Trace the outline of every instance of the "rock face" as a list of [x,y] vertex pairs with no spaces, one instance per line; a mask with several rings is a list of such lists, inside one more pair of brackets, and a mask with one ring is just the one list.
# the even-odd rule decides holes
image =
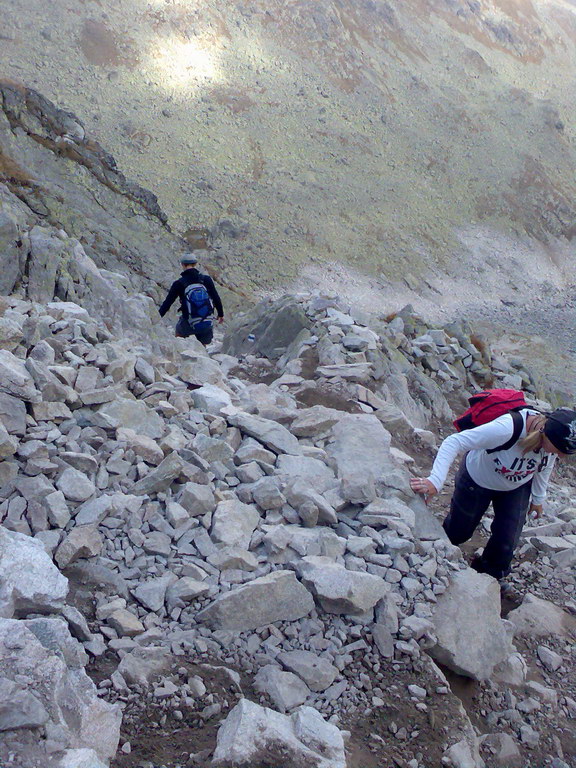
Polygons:
[[289,717],[259,706],[243,698],[240,703],[232,710],[218,731],[217,744],[211,764],[214,768],[249,768],[262,762],[270,764],[280,764],[285,768],[347,768],[342,735],[337,727],[325,722],[316,710],[310,707],[302,707]]
[[57,612],[62,608],[68,592],[68,581],[56,568],[41,543],[17,532],[7,531],[0,525],[0,571],[2,575],[0,582],[0,616],[6,618],[18,617],[31,613],[46,613]]
[[269,575],[258,578],[243,586],[222,595],[212,604],[198,614],[198,619],[215,628],[244,631],[257,628],[279,621],[292,621],[306,616],[314,608],[314,601],[309,591],[297,581],[292,571],[277,571]]
[[470,568],[455,574],[447,591],[440,598],[433,614],[433,621],[437,637],[437,644],[428,652],[436,659],[458,673],[479,680],[489,679],[495,666],[504,660],[513,650],[510,625],[500,619],[500,593],[497,581]]

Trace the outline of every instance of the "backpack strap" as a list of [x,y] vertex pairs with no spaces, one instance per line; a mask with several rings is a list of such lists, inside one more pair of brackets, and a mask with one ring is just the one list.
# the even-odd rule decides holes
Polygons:
[[513,420],[513,433],[510,439],[501,445],[494,448],[486,450],[486,454],[491,454],[496,452],[510,449],[518,441],[524,425],[524,420],[519,410],[513,410],[509,412]]

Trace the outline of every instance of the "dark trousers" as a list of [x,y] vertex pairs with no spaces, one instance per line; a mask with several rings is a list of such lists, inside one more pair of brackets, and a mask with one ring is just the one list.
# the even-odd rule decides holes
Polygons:
[[175,327],[176,336],[186,338],[193,335],[205,346],[212,342],[213,336],[213,326],[200,331],[195,331],[186,318],[180,317]]
[[453,544],[458,545],[470,539],[491,502],[495,513],[491,528],[491,535],[481,557],[474,566],[478,571],[492,575],[495,579],[501,579],[509,573],[514,551],[518,543],[525,520],[531,495],[531,481],[509,491],[495,491],[481,487],[475,483],[467,472],[464,457],[456,477],[450,511],[443,524],[444,529]]

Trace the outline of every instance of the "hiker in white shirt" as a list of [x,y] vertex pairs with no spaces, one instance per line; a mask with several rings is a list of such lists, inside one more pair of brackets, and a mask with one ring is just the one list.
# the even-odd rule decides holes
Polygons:
[[550,414],[542,414],[529,408],[519,411],[523,424],[518,440],[513,444],[509,442],[514,433],[514,419],[510,412],[486,424],[451,435],[442,442],[428,478],[415,478],[411,480],[411,489],[427,498],[438,493],[444,484],[449,468],[458,454],[466,452],[457,474],[450,510],[443,525],[450,541],[457,545],[469,540],[491,502],[495,515],[491,527],[491,535],[482,555],[473,559],[471,566],[481,573],[487,573],[498,579],[504,578],[510,571],[511,562],[528,511],[540,514],[546,495],[547,486],[556,458],[576,453],[576,410],[558,409]]

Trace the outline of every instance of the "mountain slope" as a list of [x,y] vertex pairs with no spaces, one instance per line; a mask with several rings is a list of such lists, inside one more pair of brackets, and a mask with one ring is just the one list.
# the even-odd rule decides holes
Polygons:
[[[2,0],[4,71],[77,114],[92,134],[115,155],[123,172],[156,193],[173,229],[195,243],[211,242],[223,246],[219,256],[229,280],[250,290],[281,286],[314,263],[329,259],[390,280],[409,272],[428,276],[468,269],[466,230],[533,238],[552,247],[573,237],[575,216],[574,85],[576,5],[562,0],[431,0],[362,0],[315,3],[304,0],[208,3],[125,0],[121,2],[58,0],[40,9],[34,0]],[[570,257],[562,270],[571,272]]]

